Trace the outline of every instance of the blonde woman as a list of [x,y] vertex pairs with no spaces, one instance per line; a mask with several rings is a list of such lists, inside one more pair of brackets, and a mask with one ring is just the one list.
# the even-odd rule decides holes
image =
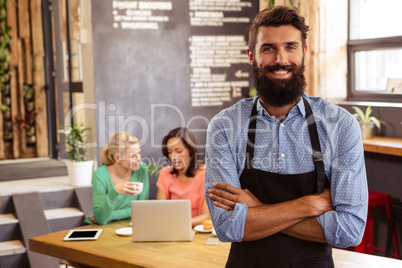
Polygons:
[[84,221],[89,224],[95,223],[103,225],[111,221],[116,220],[127,219],[131,217],[131,201],[136,200],[146,200],[149,196],[149,178],[146,164],[141,162],[140,147],[137,138],[125,132],[118,132],[111,137],[108,145],[103,148],[100,154],[100,159],[104,165],[98,168],[94,173],[92,184],[93,198],[93,214]]

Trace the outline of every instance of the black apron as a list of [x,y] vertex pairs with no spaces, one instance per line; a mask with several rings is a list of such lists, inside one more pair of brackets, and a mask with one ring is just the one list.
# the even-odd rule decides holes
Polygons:
[[[254,155],[255,134],[257,117],[257,106],[258,98],[255,100],[250,119],[249,126],[245,168],[240,177],[240,182],[243,189],[248,188],[262,203],[269,204],[273,204],[296,199],[305,195],[309,195],[323,192],[324,188],[329,188],[329,183],[325,175],[323,159],[321,152],[315,120],[309,104],[303,97],[308,125],[309,133],[313,151],[313,159],[315,166],[315,171],[302,174],[294,174],[286,175],[273,173],[255,169],[251,165]],[[307,241],[299,239],[281,233],[277,233],[268,237],[254,241],[250,241],[236,242],[232,243],[226,267],[301,267],[334,267],[332,256],[332,247],[327,244]]]

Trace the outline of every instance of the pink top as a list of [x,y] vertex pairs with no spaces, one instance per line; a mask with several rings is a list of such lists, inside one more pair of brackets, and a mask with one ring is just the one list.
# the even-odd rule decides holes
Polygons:
[[172,166],[161,168],[159,175],[158,180],[156,184],[159,189],[165,193],[168,199],[188,199],[191,201],[192,213],[192,217],[200,215],[203,202],[205,198],[204,194],[204,190],[205,168],[201,168],[194,178],[190,181],[186,182],[182,182],[177,178],[176,174],[169,174],[172,170]]

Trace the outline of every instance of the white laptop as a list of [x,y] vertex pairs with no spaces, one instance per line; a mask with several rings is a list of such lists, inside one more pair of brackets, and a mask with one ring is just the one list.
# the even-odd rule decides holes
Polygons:
[[192,231],[191,216],[191,204],[190,200],[138,200],[131,202],[132,221],[133,241],[139,242],[140,241],[192,241],[196,231]]

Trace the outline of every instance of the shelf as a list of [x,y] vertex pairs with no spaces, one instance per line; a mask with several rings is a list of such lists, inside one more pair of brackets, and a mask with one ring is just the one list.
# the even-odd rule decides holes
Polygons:
[[402,139],[400,138],[377,137],[376,137],[369,139],[364,139],[363,142],[364,151],[369,152],[385,154],[398,156],[402,156]]

